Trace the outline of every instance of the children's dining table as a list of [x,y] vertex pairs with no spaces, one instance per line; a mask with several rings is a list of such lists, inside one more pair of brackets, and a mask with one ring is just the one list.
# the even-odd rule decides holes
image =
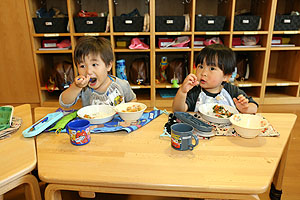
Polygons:
[[23,105],[14,107],[13,115],[22,119],[22,123],[19,129],[15,132],[10,134],[12,136],[0,140],[0,199],[3,199],[3,195],[9,191],[21,185],[25,185],[25,195],[27,199],[37,200],[41,200],[40,188],[37,179],[29,173],[35,169],[37,160],[36,157],[36,153],[35,142],[34,138],[24,138],[22,134],[23,130],[32,125],[32,119],[31,108],[29,104],[25,104]]
[[[272,181],[277,190],[281,190],[282,181],[290,138],[290,134],[296,119],[296,115],[287,113],[261,113],[281,135],[277,137],[257,137],[253,139],[247,139],[236,136],[216,136],[208,140],[200,140],[198,146],[192,151],[179,151],[172,148],[168,137],[160,137],[163,131],[164,124],[168,121],[168,116],[163,114],[139,129],[130,133],[121,132],[92,134],[90,143],[82,146],[75,146],[70,143],[68,134],[64,133],[57,135],[53,133],[45,132],[38,135],[36,140],[38,164],[38,171],[40,179],[48,183],[45,192],[45,200],[61,199],[61,190],[78,191],[84,195],[91,196],[94,192],[107,193],[179,197],[198,198],[243,199],[259,199],[258,195],[267,191]],[[56,108],[39,107],[35,109],[35,121],[39,120],[47,114],[55,111]]]

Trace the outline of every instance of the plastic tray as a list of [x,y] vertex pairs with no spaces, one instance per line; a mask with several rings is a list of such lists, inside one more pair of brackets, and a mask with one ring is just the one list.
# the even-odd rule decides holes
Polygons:
[[[23,132],[23,136],[26,137],[32,137],[37,135],[44,131],[44,130],[50,126],[58,120],[63,117],[63,112],[54,112],[56,113],[52,113],[48,114],[40,120],[25,130]],[[34,126],[34,129],[32,130],[29,129],[33,128]]]

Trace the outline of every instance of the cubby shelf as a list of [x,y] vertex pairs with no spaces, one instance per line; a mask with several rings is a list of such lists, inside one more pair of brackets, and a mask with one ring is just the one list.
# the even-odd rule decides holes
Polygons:
[[[91,0],[26,0],[27,14],[31,33],[32,49],[40,94],[40,105],[45,106],[58,106],[58,97],[61,91],[56,89],[54,93],[49,93],[45,86],[54,61],[58,57],[66,57],[73,61],[74,48],[79,38],[85,36],[105,37],[111,41],[116,60],[125,57],[127,72],[134,58],[145,56],[149,57],[150,84],[146,85],[131,85],[137,95],[138,101],[144,102],[150,107],[158,106],[170,107],[172,103],[172,98],[161,98],[158,90],[164,88],[172,88],[172,83],[158,83],[160,58],[166,55],[172,58],[187,56],[188,69],[189,73],[193,71],[194,59],[202,48],[194,45],[195,38],[205,38],[220,37],[224,44],[232,49],[236,53],[247,53],[251,59],[250,75],[248,80],[234,82],[253,97],[259,104],[279,104],[283,102],[287,104],[300,103],[299,89],[300,83],[300,57],[300,34],[299,30],[273,31],[275,16],[296,10],[300,10],[300,2],[289,0],[266,0],[262,1],[252,0],[192,0],[188,1],[156,0],[139,1],[133,0],[124,1],[104,0],[95,1]],[[43,6],[44,2],[48,8],[54,7],[59,9],[68,16],[69,33],[36,33],[33,23],[32,18],[36,16],[36,10]],[[77,33],[73,19],[81,9],[101,13],[109,13],[108,17],[110,29],[106,32],[95,32]],[[115,32],[113,17],[130,12],[136,8],[140,11],[141,16],[148,12],[150,28],[148,32]],[[190,31],[156,32],[155,27],[155,16],[181,16],[188,13],[190,20]],[[261,29],[256,31],[234,31],[234,24],[235,12],[242,9],[247,9],[253,14],[261,17]],[[224,31],[196,31],[195,21],[198,14],[206,15],[225,16]],[[67,38],[71,40],[72,48],[68,50],[38,50],[41,46],[41,40],[49,38]],[[116,46],[117,39],[123,37],[131,38],[138,37],[146,38],[150,49],[142,50],[133,50]],[[190,36],[189,48],[176,48],[164,49],[158,47],[158,38],[165,38],[170,37],[175,38],[181,36]],[[259,36],[261,47],[249,48],[238,48],[232,46],[233,37],[248,36]],[[296,45],[287,47],[282,46],[278,47],[270,46],[273,36],[283,36],[288,38]],[[113,65],[112,74],[116,74],[116,64]],[[75,64],[73,72],[77,72]]]

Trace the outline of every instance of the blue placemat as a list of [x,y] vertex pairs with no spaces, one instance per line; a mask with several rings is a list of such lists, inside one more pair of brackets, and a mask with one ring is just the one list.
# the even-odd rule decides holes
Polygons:
[[[144,112],[141,118],[135,122],[134,122],[130,124],[126,123],[122,120],[118,114],[115,115],[113,119],[109,122],[102,124],[95,125],[91,124],[90,129],[91,127],[91,133],[103,133],[108,132],[125,131],[128,133],[138,129],[143,126],[147,124],[157,117],[163,113],[163,111],[159,110],[155,110],[148,112]],[[45,130],[47,132],[55,132],[53,131],[48,131],[51,127],[55,126],[55,122],[52,126]],[[67,132],[65,127],[61,132]]]

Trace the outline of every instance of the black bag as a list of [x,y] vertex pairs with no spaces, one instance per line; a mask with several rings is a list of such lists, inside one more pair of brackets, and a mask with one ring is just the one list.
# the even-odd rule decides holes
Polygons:
[[243,80],[247,80],[249,77],[249,72],[250,68],[248,56],[244,54],[238,54],[237,57],[237,73],[236,80],[243,81]]
[[149,72],[149,64],[147,56],[146,58],[138,58],[133,61],[130,68],[129,75],[130,81],[134,84],[139,84],[137,85],[144,84],[148,84],[150,83]]
[[[74,72],[72,63],[71,63],[67,61],[60,61],[62,62],[58,62],[54,67],[52,74],[49,79],[48,83],[49,85],[49,83],[53,85],[54,83],[54,88],[55,90],[55,86],[59,88],[59,90],[63,90],[69,87],[69,86],[74,80]],[[49,87],[47,84],[47,88]],[[48,90],[49,92],[49,89]]]
[[177,58],[168,63],[170,64],[169,65],[166,70],[167,70],[167,79],[169,83],[173,83],[172,81],[173,79],[177,79],[177,82],[178,84],[183,82],[183,81],[186,76],[186,72],[187,72],[186,68],[186,64],[185,59],[181,58]]

